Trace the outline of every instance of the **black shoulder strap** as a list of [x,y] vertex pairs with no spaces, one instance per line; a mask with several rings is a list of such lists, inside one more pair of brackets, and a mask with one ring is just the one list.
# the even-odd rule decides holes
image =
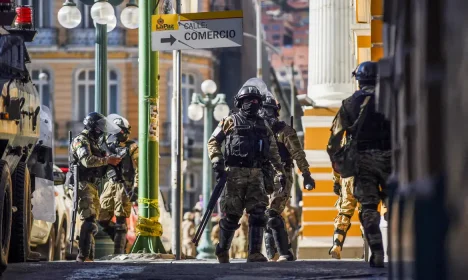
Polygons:
[[362,127],[365,117],[367,113],[367,107],[368,103],[371,98],[371,96],[366,96],[365,100],[364,101],[361,106],[360,112],[358,117],[351,127],[350,126],[350,130],[355,132],[354,139],[357,139],[360,131]]

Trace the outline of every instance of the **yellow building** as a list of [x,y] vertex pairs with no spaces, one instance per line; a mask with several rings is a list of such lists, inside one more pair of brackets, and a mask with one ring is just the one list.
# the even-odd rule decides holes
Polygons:
[[[75,137],[83,127],[82,122],[87,113],[95,110],[94,104],[95,84],[94,78],[95,30],[90,14],[90,6],[83,5],[80,1],[75,1],[82,14],[82,23],[74,29],[65,29],[58,23],[57,12],[62,6],[63,0],[44,1],[32,0],[19,0],[17,4],[27,4],[36,6],[35,19],[38,34],[33,43],[27,47],[32,57],[30,70],[44,104],[55,108],[56,164],[67,166],[68,130],[72,131]],[[127,30],[120,24],[120,14],[127,1],[115,9],[118,21],[117,27],[108,34],[108,113],[117,113],[127,118],[132,126],[132,138],[138,139],[138,30]],[[166,172],[170,167],[170,145],[168,129],[170,128],[170,99],[172,95],[172,52],[161,52],[160,57],[160,109],[161,169],[160,176],[161,190],[169,191],[170,172]],[[200,84],[206,79],[214,78],[212,51],[199,50],[197,51],[184,51],[182,58],[182,80],[183,106],[186,112],[193,92],[201,92]],[[207,9],[208,1],[200,1],[200,5],[193,5],[193,1],[184,1],[183,12],[196,12],[200,9]],[[193,169],[186,169],[186,176],[201,174],[201,164],[194,165]],[[201,189],[201,177],[200,180],[194,180],[191,189]],[[41,73],[47,73],[47,79],[38,79]],[[184,124],[193,124],[190,120],[184,118]],[[194,200],[199,195],[193,194]]]
[[[304,115],[302,119],[305,136],[304,145],[311,172],[316,181],[316,190],[303,192],[303,216],[304,238],[300,243],[299,258],[330,258],[328,251],[332,244],[332,237],[334,230],[333,221],[338,212],[334,206],[337,197],[333,192],[332,169],[326,149],[329,136],[331,123],[339,108],[342,100],[350,96],[356,90],[356,84],[350,73],[363,61],[371,60],[376,61],[383,56],[382,39],[382,0],[359,0],[351,1],[318,0],[310,2],[309,61],[309,72],[308,97],[313,100],[314,106],[304,107]],[[343,252],[344,257],[361,257],[363,253],[363,243],[359,226],[359,220],[357,213],[353,216],[351,228],[348,233]]]

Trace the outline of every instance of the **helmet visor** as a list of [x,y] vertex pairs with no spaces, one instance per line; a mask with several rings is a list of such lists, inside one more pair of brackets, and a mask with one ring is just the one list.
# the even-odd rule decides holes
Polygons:
[[97,121],[96,126],[95,128],[100,131],[107,134],[115,134],[120,132],[121,130],[121,128],[116,124],[108,119],[108,118],[105,117]]
[[266,95],[268,91],[268,87],[267,86],[263,80],[258,78],[252,78],[248,80],[247,80],[241,88],[243,87],[252,86],[256,87],[260,92],[262,95],[262,96]]

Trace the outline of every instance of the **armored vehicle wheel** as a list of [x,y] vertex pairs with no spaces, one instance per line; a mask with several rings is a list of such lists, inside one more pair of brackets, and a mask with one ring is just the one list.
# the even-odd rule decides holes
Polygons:
[[30,175],[26,163],[20,162],[17,167],[12,177],[14,186],[13,191],[13,204],[18,210],[13,214],[12,227],[12,234],[11,236],[9,260],[11,262],[26,262],[29,254],[30,234],[32,223],[31,200],[31,193],[30,184],[31,186]]
[[0,243],[1,247],[0,254],[0,276],[7,267],[9,250],[10,246],[11,229],[12,225],[12,184],[9,170],[8,165],[4,160],[0,160]]

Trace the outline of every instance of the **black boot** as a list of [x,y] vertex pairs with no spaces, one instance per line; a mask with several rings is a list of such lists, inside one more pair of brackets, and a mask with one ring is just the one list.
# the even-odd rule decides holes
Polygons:
[[287,261],[293,261],[294,257],[290,248],[289,240],[288,235],[284,227],[285,226],[283,226],[273,230],[273,235],[275,242],[276,246],[278,249],[280,256],[278,260],[278,262]]
[[271,229],[267,227],[265,231],[265,245],[267,256],[270,262],[271,261],[276,261],[277,259],[277,251],[273,234]]
[[[370,267],[377,267],[384,268],[384,251],[381,231],[379,226],[380,220],[380,214],[377,210],[377,205],[371,208],[367,205],[364,205],[362,210],[359,214],[359,218],[364,228],[364,234],[369,246],[371,252],[371,256],[369,262]],[[364,216],[365,218],[370,220],[363,220]],[[366,215],[362,214],[365,212]]]
[[267,258],[261,253],[263,237],[264,227],[253,226],[249,225],[249,249],[247,262],[268,262]]
[[115,225],[114,250],[114,254],[125,254],[126,249],[125,251],[127,232],[127,227],[125,223],[126,221],[125,217],[117,217],[117,222]]
[[97,234],[98,228],[95,222],[94,223],[94,218],[89,218],[84,221],[81,227],[80,231],[79,246],[79,253],[77,257],[76,261],[80,262],[91,261],[94,259],[95,246],[94,237]]
[[234,235],[235,232],[240,226],[238,222],[240,218],[234,217],[228,217],[220,220],[219,224],[220,228],[219,235],[219,243],[217,244],[215,253],[220,264],[221,263],[229,263],[229,252]]

